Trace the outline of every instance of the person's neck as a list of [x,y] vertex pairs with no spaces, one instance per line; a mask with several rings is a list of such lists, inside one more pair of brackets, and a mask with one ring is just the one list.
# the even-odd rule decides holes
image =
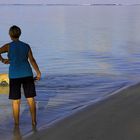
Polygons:
[[19,41],[19,39],[11,39],[14,41]]

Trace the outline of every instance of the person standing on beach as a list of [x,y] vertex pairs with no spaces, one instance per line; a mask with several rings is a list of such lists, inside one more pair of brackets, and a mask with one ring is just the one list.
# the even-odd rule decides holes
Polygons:
[[[34,81],[32,69],[30,65],[31,64],[34,69],[36,73],[36,80],[40,80],[41,76],[41,73],[35,59],[34,59],[31,48],[30,47],[28,44],[23,42],[19,40],[19,38],[21,34],[21,30],[18,26],[14,25],[15,26],[10,27],[9,32],[10,37],[12,41],[12,42],[6,44],[0,48],[0,61],[5,64],[10,64],[9,69],[9,89],[10,87],[9,94],[9,99],[13,100],[12,101],[12,107],[15,124],[17,127],[19,124],[20,109],[21,95],[21,85],[23,85],[24,93],[25,96],[27,100],[30,110],[32,121],[32,125],[35,126],[37,122],[36,121],[36,106],[34,97],[36,96],[35,86]],[[8,53],[8,59],[4,59],[1,55],[3,53]],[[28,60],[29,58],[29,62]]]

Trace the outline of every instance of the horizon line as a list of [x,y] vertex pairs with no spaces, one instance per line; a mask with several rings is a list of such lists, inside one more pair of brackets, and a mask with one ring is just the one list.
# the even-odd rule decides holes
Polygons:
[[19,6],[22,5],[20,6],[25,5],[36,5],[40,6],[38,5],[43,6],[56,6],[54,5],[58,6],[56,5],[60,6],[64,5],[65,6],[96,6],[100,5],[98,6],[103,5],[118,6],[127,6],[131,5],[129,6],[133,5],[131,6],[136,5],[140,5],[140,3],[128,4],[115,3],[111,3],[103,4],[105,3],[99,4],[100,3],[91,4],[89,3],[85,4],[87,3],[83,4],[62,4],[64,3],[56,4],[58,3],[54,4],[48,3],[50,4],[44,3],[20,3],[22,4],[17,3],[13,3],[9,4],[5,3],[1,3],[0,5],[2,6],[11,5]]

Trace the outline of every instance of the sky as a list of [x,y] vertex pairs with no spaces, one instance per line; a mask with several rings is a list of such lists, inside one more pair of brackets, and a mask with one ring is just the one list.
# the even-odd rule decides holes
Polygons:
[[0,0],[0,4],[4,3],[9,4],[23,4],[21,3],[26,4],[35,4],[42,3],[55,4],[53,3],[58,4],[63,4],[61,3],[66,4],[86,4],[93,3],[98,4],[96,3],[101,4],[113,3],[126,4],[140,4],[140,0]]

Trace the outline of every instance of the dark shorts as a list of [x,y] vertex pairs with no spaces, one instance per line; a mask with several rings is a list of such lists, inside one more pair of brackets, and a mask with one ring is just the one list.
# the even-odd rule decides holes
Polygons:
[[35,97],[36,95],[35,86],[33,77],[26,77],[22,78],[10,79],[10,86],[9,95],[9,99],[21,99],[21,85],[22,85],[24,92],[24,94],[26,98]]

